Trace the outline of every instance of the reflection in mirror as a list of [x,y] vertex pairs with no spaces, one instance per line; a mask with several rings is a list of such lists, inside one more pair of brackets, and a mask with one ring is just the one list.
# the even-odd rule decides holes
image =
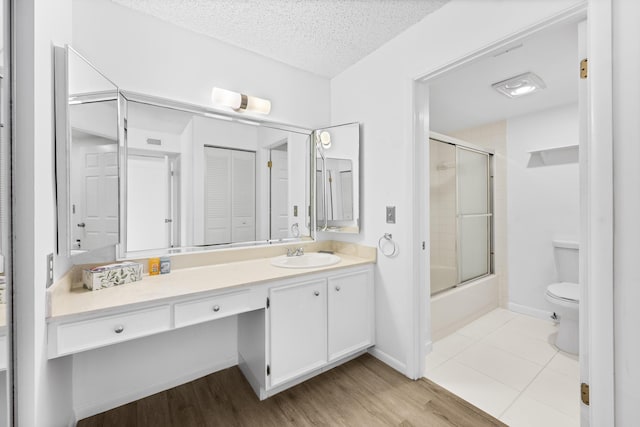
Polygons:
[[125,93],[128,98],[126,113],[127,129],[126,136],[126,249],[124,257],[145,256],[144,252],[173,253],[201,248],[277,240],[310,236],[308,209],[310,198],[309,156],[311,139],[308,133],[267,127],[256,122],[238,120],[206,113],[199,113],[132,100],[133,96]]
[[0,427],[12,425],[12,411],[11,398],[12,394],[11,373],[11,294],[11,227],[11,143],[10,134],[11,120],[9,96],[10,92],[9,75],[9,29],[7,24],[9,20],[8,8],[10,2],[5,1],[0,8],[0,149]]
[[64,255],[76,255],[119,244],[119,211],[118,88],[72,48],[56,48],[55,64],[56,70],[56,136],[58,196],[58,252]]
[[324,231],[351,233],[359,233],[359,127],[358,123],[352,123],[319,130],[314,132],[314,136],[317,156],[316,161],[316,204],[317,226],[319,230]]

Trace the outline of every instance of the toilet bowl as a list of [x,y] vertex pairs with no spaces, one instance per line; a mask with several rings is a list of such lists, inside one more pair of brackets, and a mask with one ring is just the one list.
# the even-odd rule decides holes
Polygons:
[[574,354],[578,354],[579,338],[578,322],[579,318],[579,300],[580,288],[578,283],[579,265],[579,247],[578,242],[554,240],[553,244],[556,269],[559,282],[548,285],[546,289],[545,298],[551,304],[559,322],[559,326],[555,344],[560,350]]
[[559,319],[559,326],[555,344],[560,350],[573,354],[578,354],[579,344],[579,331],[578,327],[579,315],[579,285],[575,283],[564,282],[550,284],[547,288],[545,296],[546,300],[552,304],[555,312]]

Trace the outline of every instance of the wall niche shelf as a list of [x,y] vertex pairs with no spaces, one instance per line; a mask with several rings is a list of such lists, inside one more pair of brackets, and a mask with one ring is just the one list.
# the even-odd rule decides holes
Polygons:
[[568,164],[577,164],[579,161],[579,145],[571,145],[569,146],[548,148],[539,150],[529,151],[530,157],[527,166],[528,168],[548,166]]

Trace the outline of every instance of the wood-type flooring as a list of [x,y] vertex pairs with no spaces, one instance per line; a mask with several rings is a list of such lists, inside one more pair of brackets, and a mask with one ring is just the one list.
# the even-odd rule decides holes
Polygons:
[[366,354],[263,401],[259,401],[237,366],[204,377],[80,421],[77,427],[159,427],[260,426],[360,426],[365,427],[386,426],[481,427],[506,425],[430,381],[423,379],[412,381],[373,357]]

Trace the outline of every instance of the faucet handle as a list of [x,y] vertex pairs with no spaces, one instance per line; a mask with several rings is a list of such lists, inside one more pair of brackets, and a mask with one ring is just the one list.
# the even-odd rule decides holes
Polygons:
[[294,256],[295,252],[295,251],[290,248],[287,248],[287,257],[289,257]]
[[299,256],[305,255],[304,254],[304,249],[301,247],[299,247],[296,251]]

